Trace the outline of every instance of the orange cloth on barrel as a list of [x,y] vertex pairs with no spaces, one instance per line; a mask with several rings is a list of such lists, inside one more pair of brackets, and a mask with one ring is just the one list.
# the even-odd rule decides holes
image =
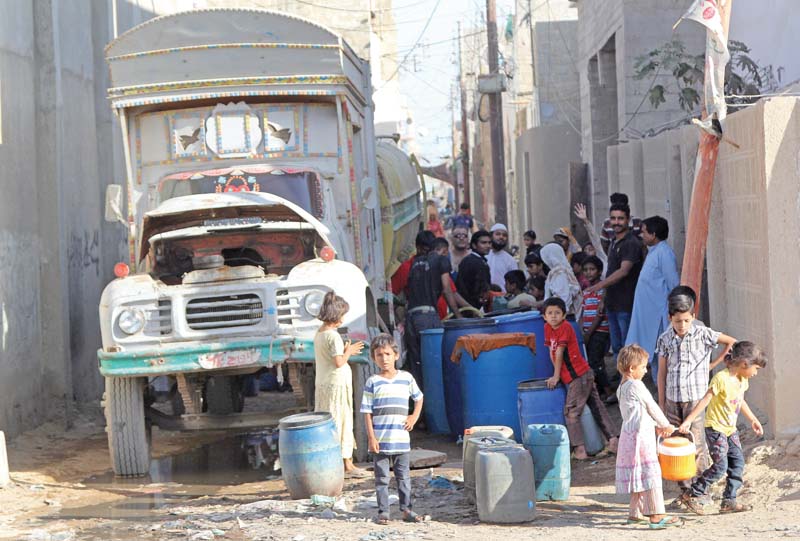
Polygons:
[[465,335],[458,338],[451,356],[452,361],[458,363],[460,362],[462,351],[466,351],[475,360],[480,353],[509,346],[521,346],[528,347],[535,355],[536,345],[535,333],[498,333],[496,334],[475,334]]

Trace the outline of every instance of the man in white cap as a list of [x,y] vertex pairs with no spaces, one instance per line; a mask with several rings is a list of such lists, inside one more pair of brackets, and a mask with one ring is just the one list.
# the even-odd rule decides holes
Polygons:
[[490,268],[491,278],[491,283],[500,286],[501,290],[505,293],[505,276],[507,272],[514,270],[518,270],[518,265],[516,261],[505,249],[508,242],[508,231],[505,225],[497,222],[490,230],[492,237],[492,248],[486,258]]

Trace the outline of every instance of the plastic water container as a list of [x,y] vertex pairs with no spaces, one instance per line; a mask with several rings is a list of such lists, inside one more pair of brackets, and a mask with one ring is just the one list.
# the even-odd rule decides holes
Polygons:
[[341,494],[344,480],[344,467],[337,429],[330,414],[325,412],[298,413],[279,420],[279,453],[283,479],[293,499],[305,499],[314,494],[329,496],[337,496]]
[[688,433],[691,439],[679,436],[665,438],[659,437],[657,444],[658,459],[662,472],[662,477],[667,480],[676,481],[685,481],[694,477],[697,472],[696,461],[696,448],[693,435]]
[[460,368],[458,364],[451,362],[450,358],[457,340],[461,336],[469,334],[491,334],[496,333],[496,320],[487,318],[466,318],[443,321],[444,331],[442,346],[442,359],[445,401],[448,423],[451,435],[462,436],[464,428]]
[[510,427],[498,425],[482,425],[480,426],[473,426],[465,429],[464,434],[465,438],[470,437],[500,437],[509,439],[513,439],[515,435],[514,432]]
[[527,427],[524,445],[529,452],[533,460],[535,475],[536,499],[540,501],[545,500],[553,500],[562,501],[568,499],[571,479],[570,452],[570,446],[568,434],[565,426],[553,424],[532,424]]
[[605,439],[593,415],[589,406],[585,405],[581,415],[580,420],[584,441],[584,446],[587,454],[594,455],[603,450],[605,446]]
[[566,396],[566,387],[560,383],[552,390],[547,388],[546,379],[534,379],[520,382],[517,387],[517,402],[519,422],[522,432],[522,438],[524,442],[526,426],[533,424],[552,424],[565,425],[564,411]]
[[449,434],[450,430],[446,412],[443,379],[442,352],[442,342],[444,334],[444,328],[436,328],[421,331],[421,357],[423,377],[425,384],[425,393],[423,405],[428,432],[436,434]]
[[530,455],[521,445],[511,447],[489,448],[478,451],[476,463],[476,489],[478,514],[480,521],[494,523],[518,523],[532,521],[535,516],[534,466]]
[[464,481],[464,492],[466,497],[471,503],[475,503],[476,486],[475,481],[475,466],[476,456],[479,450],[489,448],[516,445],[514,440],[505,438],[479,437],[467,438],[464,444],[464,449],[462,470]]
[[[527,346],[510,345],[501,348],[480,352],[475,360],[465,349],[460,358],[463,417],[465,426],[482,425],[503,425],[511,427],[520,443],[522,441],[517,403],[517,387],[520,381],[528,380],[533,377],[535,358],[533,353]],[[499,333],[498,337],[507,336]]]
[[466,455],[466,451],[469,446],[469,438],[502,438],[510,440],[514,440],[514,432],[510,427],[502,426],[474,426],[465,429],[462,448],[462,470],[463,468],[463,463]]

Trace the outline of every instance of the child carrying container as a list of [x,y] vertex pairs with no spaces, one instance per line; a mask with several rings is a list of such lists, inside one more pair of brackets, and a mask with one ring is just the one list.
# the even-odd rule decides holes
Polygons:
[[352,459],[355,442],[353,431],[353,405],[352,372],[348,362],[351,356],[359,354],[364,346],[362,342],[352,343],[348,340],[345,344],[337,329],[342,326],[344,317],[350,308],[346,300],[331,291],[325,295],[318,317],[323,323],[315,335],[314,340],[315,368],[315,411],[329,412],[333,418],[339,435],[346,476],[363,478],[368,476],[367,472],[354,466]]
[[[399,355],[399,348],[393,337],[385,333],[375,337],[370,344],[370,355],[380,372],[370,377],[365,384],[360,411],[365,415],[369,451],[373,454],[378,514],[374,521],[382,526],[389,523],[389,492],[390,468],[393,469],[398,488],[400,510],[405,522],[423,522],[423,517],[412,511],[412,500],[410,470],[410,432],[419,419],[422,410],[423,396],[411,373],[395,369]],[[414,399],[414,409],[411,415],[408,414],[409,399]]]
[[[695,297],[692,290],[682,285],[672,291],[668,298],[668,310],[670,326],[657,340],[656,349],[659,364],[657,379],[659,405],[669,421],[676,426],[683,423],[690,412],[694,410],[708,388],[709,371],[719,364],[736,340],[722,333],[698,324],[695,319]],[[695,443],[698,447],[698,471],[703,471],[708,465],[705,451],[702,413],[696,418],[691,428]],[[725,348],[720,356],[711,363],[710,357],[717,344],[723,344]],[[691,480],[678,482],[679,487],[685,493],[691,484]],[[670,506],[680,508],[684,500],[680,497]]]
[[725,358],[727,368],[717,373],[712,380],[706,393],[680,426],[679,430],[684,433],[690,431],[693,420],[705,412],[705,435],[713,464],[694,481],[689,490],[680,497],[688,509],[698,514],[704,514],[704,508],[699,498],[706,495],[713,484],[727,474],[726,482],[719,513],[747,512],[752,507],[736,502],[737,493],[742,484],[745,459],[737,428],[738,415],[740,410],[750,422],[752,429],[757,436],[763,436],[763,428],[743,397],[749,386],[749,380],[757,374],[759,369],[766,366],[767,360],[760,348],[752,342],[742,341],[735,343]]
[[564,412],[570,443],[574,448],[574,457],[579,460],[589,459],[584,444],[583,433],[580,420],[584,407],[588,405],[595,420],[608,441],[608,451],[613,453],[617,451],[618,440],[616,431],[594,384],[594,374],[580,350],[575,332],[570,323],[566,321],[567,309],[563,300],[555,296],[545,300],[542,308],[545,322],[544,331],[545,346],[549,348],[551,360],[554,366],[554,375],[546,381],[548,388],[553,389],[560,381],[568,385]]
[[662,487],[662,474],[658,459],[655,432],[664,437],[671,435],[675,430],[656,403],[641,380],[647,371],[649,354],[638,345],[632,344],[621,349],[617,361],[618,370],[623,377],[617,393],[623,423],[620,436],[616,465],[616,493],[621,494],[630,494],[630,505],[627,524],[648,524],[650,529],[661,529],[683,525],[682,519],[666,516]]

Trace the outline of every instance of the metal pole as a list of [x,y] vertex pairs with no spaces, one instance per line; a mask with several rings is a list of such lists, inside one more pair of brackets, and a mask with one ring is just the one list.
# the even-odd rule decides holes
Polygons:
[[535,44],[534,18],[531,0],[528,0],[529,24],[530,47],[531,59],[532,81],[531,96],[532,116],[532,126],[538,126],[540,117],[539,112],[539,99],[537,91],[536,65],[535,58],[536,51]]
[[[505,175],[503,132],[503,119],[501,94],[498,92],[489,94],[490,112],[490,124],[494,204],[495,208],[494,221],[506,224],[508,223]],[[498,75],[498,45],[495,0],[486,0],[487,17],[488,63],[490,75]]]
[[459,21],[458,26],[458,54],[460,99],[461,105],[461,155],[464,193],[462,201],[471,206],[470,183],[470,166],[467,115],[467,96],[463,78],[463,72],[461,42],[461,25]]

